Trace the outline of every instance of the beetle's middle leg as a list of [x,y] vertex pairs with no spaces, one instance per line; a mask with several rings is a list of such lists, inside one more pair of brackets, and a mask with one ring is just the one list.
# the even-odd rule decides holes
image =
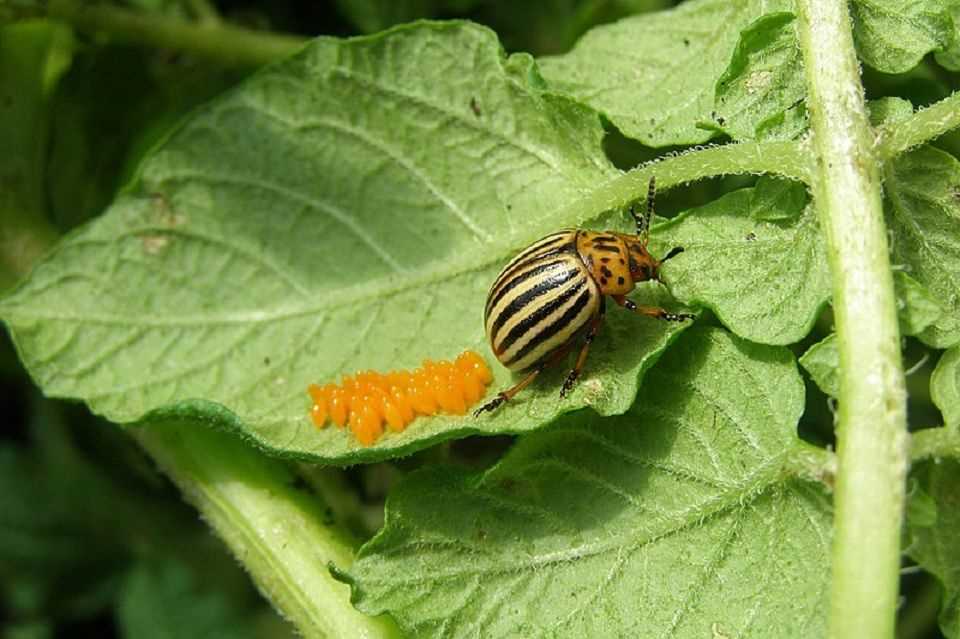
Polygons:
[[560,395],[561,397],[565,397],[568,392],[572,389],[581,372],[587,358],[590,346],[598,333],[605,316],[605,297],[601,297],[599,310],[597,314],[591,322],[575,364],[574,368],[571,370],[563,384]]
[[641,306],[636,304],[631,300],[622,295],[613,295],[612,297],[617,304],[633,312],[668,321],[679,321],[695,319],[695,315],[688,313],[671,313],[660,307],[655,307]]

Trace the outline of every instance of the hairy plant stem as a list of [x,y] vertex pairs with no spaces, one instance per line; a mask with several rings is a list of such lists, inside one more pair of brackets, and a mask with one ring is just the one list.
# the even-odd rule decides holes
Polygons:
[[278,611],[293,623],[303,637],[359,638],[398,637],[399,631],[388,617],[370,617],[359,612],[350,603],[348,586],[334,580],[327,567],[331,562],[344,569],[353,562],[353,550],[347,538],[325,523],[320,502],[310,494],[295,488],[293,475],[279,462],[271,460],[232,436],[190,421],[168,421],[137,428],[134,436],[228,545]]
[[911,118],[893,123],[880,129],[878,152],[883,159],[892,158],[914,147],[929,141],[955,128],[960,125],[960,91],[914,114]]
[[919,430],[912,434],[911,456],[913,461],[919,461],[925,459],[936,459],[946,457],[960,458],[960,432],[953,428],[942,427]]
[[560,218],[578,224],[594,220],[604,212],[621,208],[646,195],[650,177],[655,175],[657,186],[660,190],[710,177],[743,173],[774,174],[806,182],[810,181],[808,156],[809,150],[804,142],[788,141],[784,142],[755,142],[721,145],[695,149],[679,154],[666,157],[636,168],[599,186],[584,197],[571,202],[569,210],[561,214]]
[[906,398],[895,297],[882,209],[880,157],[867,115],[846,0],[800,0],[798,30],[805,68],[812,133],[813,193],[827,241],[833,285],[833,301],[840,358],[840,391],[837,430],[838,467],[836,480],[829,635],[838,639],[859,636],[880,639],[893,637],[899,577],[900,533],[905,497],[905,479],[909,458],[906,425]]
[[196,23],[154,14],[148,14],[105,4],[95,4],[78,0],[50,0],[47,5],[46,15],[51,18],[66,21],[78,30],[97,34],[101,33],[118,40],[135,44],[167,48],[210,59],[225,65],[248,66],[259,66],[292,54],[306,43],[307,39],[298,36],[256,31],[209,19]]

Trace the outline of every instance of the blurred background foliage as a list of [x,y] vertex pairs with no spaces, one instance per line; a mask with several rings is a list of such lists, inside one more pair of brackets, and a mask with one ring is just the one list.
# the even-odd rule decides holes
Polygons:
[[[81,406],[45,399],[30,381],[5,333],[0,338],[0,414],[6,417],[0,440],[0,617],[3,637],[291,637],[291,630],[255,592],[241,568],[126,435]],[[55,0],[46,5],[28,0],[0,0],[0,235],[0,289],[10,288],[52,241],[100,213],[133,174],[141,156],[190,110],[234,85],[255,70],[254,66],[187,54],[45,18],[44,13],[71,12],[78,3]],[[364,34],[419,18],[466,18],[494,28],[506,49],[544,55],[566,52],[587,29],[638,12],[662,10],[676,4],[667,0],[545,0],[539,3],[498,0],[361,0],[293,1],[130,0],[99,5],[140,17],[149,31],[152,20],[176,19],[204,24],[232,24],[259,31],[300,36]],[[494,462],[513,440],[506,438],[469,438],[431,449],[406,459],[343,470],[298,468],[305,481],[360,541],[370,538],[382,522],[383,502],[390,487],[413,468],[439,461],[482,467]],[[892,76],[864,68],[867,98],[908,97],[917,107],[935,102],[960,88],[960,77],[928,59],[907,73]],[[900,636],[938,637],[936,617],[940,589],[932,578],[906,567]],[[913,428],[942,423],[929,395],[929,377],[936,359],[921,343],[909,338],[905,351]],[[712,179],[664,195],[657,208],[666,215],[711,201],[732,188],[751,184],[751,177]],[[800,424],[803,437],[824,445],[832,442],[833,404],[807,377],[807,409]],[[623,170],[677,150],[646,148],[610,127],[605,147],[612,161]],[[798,356],[829,333],[833,320],[826,314],[807,338],[792,347]],[[952,132],[934,144],[960,156],[960,133]]]

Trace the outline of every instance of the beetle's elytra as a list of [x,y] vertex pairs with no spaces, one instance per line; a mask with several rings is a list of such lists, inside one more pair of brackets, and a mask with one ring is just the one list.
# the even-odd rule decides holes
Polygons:
[[606,295],[626,309],[655,318],[672,321],[692,319],[694,315],[670,313],[661,308],[640,306],[625,297],[639,281],[659,280],[659,266],[682,251],[682,247],[675,247],[661,260],[654,259],[647,250],[649,221],[652,214],[656,183],[651,177],[645,215],[638,215],[630,208],[636,223],[636,235],[568,229],[547,235],[523,250],[504,267],[492,285],[487,298],[484,317],[487,338],[496,358],[509,369],[517,371],[531,370],[522,380],[477,410],[476,414],[495,409],[528,385],[543,370],[563,357],[576,341],[578,335],[585,334],[579,355],[561,390],[562,397],[572,388],[584,365],[589,348],[604,319]]

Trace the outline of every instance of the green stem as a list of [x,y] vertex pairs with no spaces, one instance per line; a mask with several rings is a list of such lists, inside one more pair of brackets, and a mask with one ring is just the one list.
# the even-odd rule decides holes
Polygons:
[[278,610],[306,637],[369,638],[400,636],[390,618],[365,616],[352,606],[348,586],[334,580],[328,570],[329,563],[345,569],[353,562],[353,550],[349,541],[332,527],[323,523],[321,504],[308,493],[296,490],[292,476],[283,465],[264,456],[235,438],[197,423],[169,421],[135,429],[134,435],[242,562],[260,588]]
[[708,177],[747,173],[763,173],[780,175],[792,179],[807,182],[811,180],[809,165],[807,158],[809,151],[804,143],[792,141],[730,144],[697,149],[650,163],[632,170],[601,185],[582,199],[571,202],[569,211],[560,219],[567,219],[576,224],[593,220],[604,212],[621,208],[645,194],[650,177],[655,175],[658,188],[663,189]]
[[960,91],[916,113],[909,119],[892,123],[880,129],[878,152],[883,159],[892,158],[914,147],[934,139],[960,125]]
[[899,578],[900,532],[905,500],[905,476],[908,465],[905,386],[893,282],[882,212],[880,163],[866,111],[846,0],[800,0],[798,30],[805,66],[815,165],[813,192],[827,241],[840,360],[840,389],[837,440],[838,465],[834,501],[835,507],[829,637],[842,638],[859,636],[880,639],[893,637]]
[[939,427],[920,430],[913,433],[911,439],[911,459],[915,462],[931,458],[935,459],[946,457],[960,458],[960,432],[953,428]]
[[259,66],[290,55],[300,49],[308,40],[297,36],[254,31],[222,22],[191,23],[183,20],[129,10],[109,5],[88,3],[77,0],[50,0],[47,6],[47,16],[67,22],[80,31],[105,34],[120,41],[172,49],[211,59],[226,65]]

